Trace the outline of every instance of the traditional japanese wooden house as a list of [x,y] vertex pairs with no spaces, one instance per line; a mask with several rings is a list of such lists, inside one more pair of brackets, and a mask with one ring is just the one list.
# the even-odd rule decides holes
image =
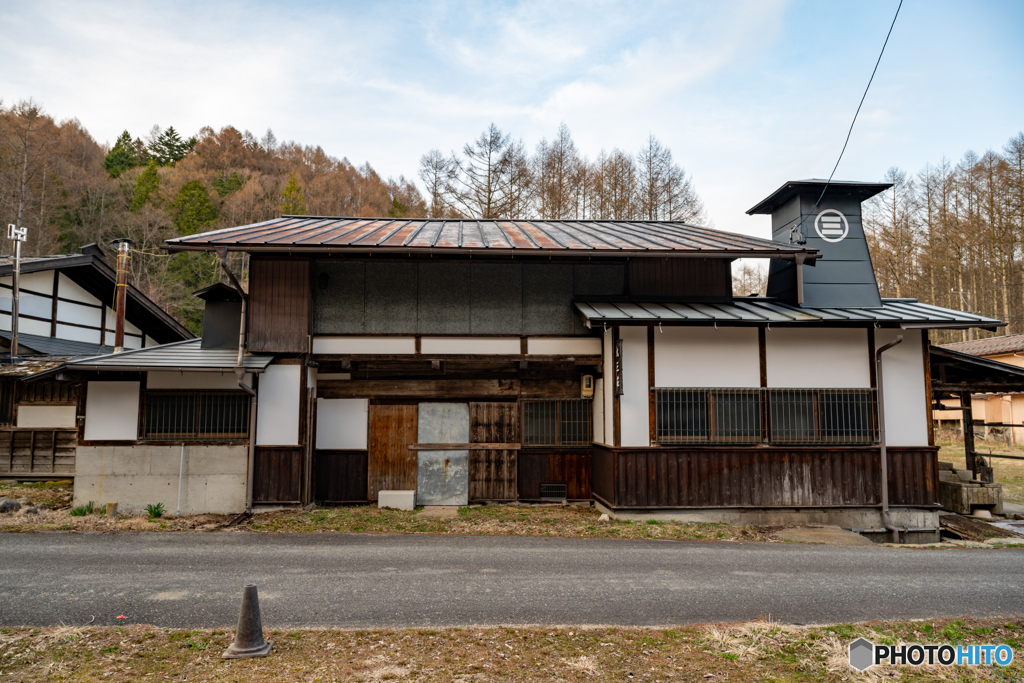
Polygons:
[[[245,252],[251,256],[240,330],[245,352],[274,358],[254,379],[256,410],[252,432],[250,504],[358,503],[377,500],[381,491],[415,491],[418,504],[459,504],[488,501],[593,500],[611,510],[690,511],[696,518],[763,521],[791,515],[879,533],[892,526],[932,533],[937,527],[937,464],[929,420],[927,329],[935,327],[994,327],[998,320],[879,295],[860,221],[860,202],[888,187],[884,184],[789,182],[749,212],[772,215],[772,241],[674,222],[372,219],[296,216],[170,240],[170,251]],[[768,297],[734,297],[729,264],[738,257],[771,259]]]

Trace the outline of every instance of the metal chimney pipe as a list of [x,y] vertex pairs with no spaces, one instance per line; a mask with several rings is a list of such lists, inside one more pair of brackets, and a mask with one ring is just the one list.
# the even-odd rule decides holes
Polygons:
[[119,239],[111,242],[111,246],[115,247],[117,251],[115,297],[115,353],[123,352],[124,345],[125,308],[126,306],[128,279],[128,270],[130,263],[130,247],[134,241],[128,239]]

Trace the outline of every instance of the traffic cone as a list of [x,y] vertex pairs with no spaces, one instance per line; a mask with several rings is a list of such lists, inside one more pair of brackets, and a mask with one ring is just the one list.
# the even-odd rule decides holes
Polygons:
[[222,658],[228,659],[239,658],[255,658],[268,656],[273,644],[264,640],[256,584],[247,584],[243,590],[243,596],[235,638],[233,642],[223,653]]

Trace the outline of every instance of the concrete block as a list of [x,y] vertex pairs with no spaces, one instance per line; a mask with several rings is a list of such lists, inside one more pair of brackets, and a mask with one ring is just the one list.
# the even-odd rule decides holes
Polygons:
[[403,510],[414,510],[416,503],[416,492],[413,490],[393,490],[383,491],[379,491],[378,504],[378,508],[391,508]]

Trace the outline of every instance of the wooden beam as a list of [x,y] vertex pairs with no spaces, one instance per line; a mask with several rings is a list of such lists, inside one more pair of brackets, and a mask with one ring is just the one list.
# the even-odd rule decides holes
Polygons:
[[932,394],[930,359],[930,343],[928,330],[922,330],[922,344],[924,371],[926,394],[926,404],[929,446],[935,446],[934,425],[933,415],[931,407],[933,399]]
[[421,380],[335,380],[320,382],[318,386],[318,396],[322,398],[381,398],[404,397],[430,398],[503,396],[516,397],[520,394],[520,382],[516,380],[475,380],[423,379]]
[[972,406],[972,397],[970,391],[965,391],[960,394],[961,405],[963,410],[962,415],[962,419],[965,448],[966,467],[976,476],[977,474],[977,466],[974,454],[975,449],[974,436]]
[[451,444],[447,443],[416,443],[408,445],[408,450],[428,450],[432,451],[441,450],[521,450],[521,444],[517,443],[455,443]]

